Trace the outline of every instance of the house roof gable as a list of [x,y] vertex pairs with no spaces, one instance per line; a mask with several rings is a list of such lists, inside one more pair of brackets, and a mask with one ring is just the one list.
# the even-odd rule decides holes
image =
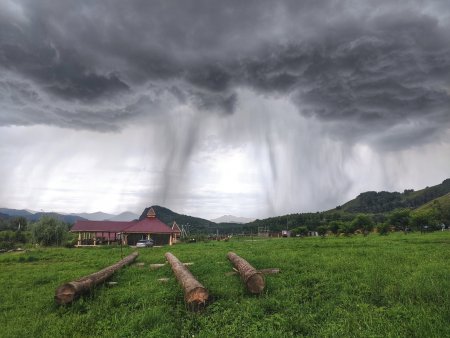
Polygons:
[[155,217],[151,217],[140,221],[123,222],[107,221],[77,221],[74,225],[70,231],[73,232],[112,232],[117,233],[121,232],[126,233],[162,233],[167,234],[176,232],[168,226]]

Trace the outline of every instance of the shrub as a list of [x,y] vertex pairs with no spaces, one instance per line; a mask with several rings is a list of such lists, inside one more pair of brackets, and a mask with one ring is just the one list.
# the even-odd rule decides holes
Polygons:
[[48,216],[44,216],[36,223],[31,226],[31,231],[33,242],[37,243],[44,246],[58,245],[62,245],[66,239],[68,235],[68,230],[67,225],[63,222],[54,218]]
[[328,227],[324,226],[319,226],[317,229],[318,234],[323,237],[324,237],[328,229]]
[[369,215],[365,214],[360,214],[355,217],[351,224],[353,230],[360,229],[364,234],[365,235],[373,229],[373,221],[371,217]]
[[387,222],[378,224],[377,229],[379,234],[382,235],[387,235],[389,231],[390,227],[389,223],[385,223]]
[[352,222],[342,222],[339,227],[339,232],[347,236],[348,236],[354,232],[354,228],[353,227]]

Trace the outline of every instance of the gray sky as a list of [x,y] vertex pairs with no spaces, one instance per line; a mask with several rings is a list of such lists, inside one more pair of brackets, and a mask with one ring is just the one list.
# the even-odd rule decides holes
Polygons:
[[400,190],[437,184],[450,175],[450,3],[446,1],[255,1],[62,1],[4,0],[0,5],[0,206],[66,212],[96,211],[117,212],[126,210],[141,212],[146,205],[160,204],[179,212],[211,218],[226,214],[254,217],[264,217],[285,213],[324,210],[341,204],[365,190]]

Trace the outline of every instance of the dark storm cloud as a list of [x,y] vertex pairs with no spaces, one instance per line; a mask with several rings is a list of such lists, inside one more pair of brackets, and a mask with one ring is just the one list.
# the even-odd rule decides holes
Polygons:
[[68,46],[59,46],[49,41],[47,35],[28,32],[12,24],[1,24],[0,29],[2,33],[0,64],[7,70],[16,72],[32,80],[49,92],[64,99],[70,99],[91,100],[103,95],[127,90],[128,86],[113,73],[105,74],[99,74],[82,63],[76,50],[72,49]]
[[[152,103],[145,108],[147,100],[134,97],[157,97],[163,93],[170,95],[181,104],[189,104],[201,110],[230,114],[234,112],[239,103],[237,88],[246,87],[268,95],[283,95],[292,99],[301,114],[325,121],[344,137],[349,134],[358,137],[412,121],[423,122],[424,128],[416,132],[450,127],[450,26],[449,19],[450,5],[443,1],[405,1],[400,4],[384,1],[373,3],[357,1],[248,1],[244,2],[204,1],[109,1],[105,2],[23,1],[4,5],[4,13],[0,17],[0,62],[3,69],[17,77],[16,87],[1,95],[10,97],[1,109],[20,113],[18,117],[10,117],[8,123],[49,123],[80,128],[118,129],[134,117],[153,113]],[[3,111],[4,117],[0,121],[6,125],[11,114]],[[49,107],[58,118],[54,120],[52,114],[40,114]],[[406,137],[397,139],[400,145],[412,141]],[[29,106],[33,99],[36,103],[35,113]],[[74,102],[70,108],[64,105],[65,101]],[[26,110],[21,101],[29,102]],[[90,102],[89,110],[83,105]]]

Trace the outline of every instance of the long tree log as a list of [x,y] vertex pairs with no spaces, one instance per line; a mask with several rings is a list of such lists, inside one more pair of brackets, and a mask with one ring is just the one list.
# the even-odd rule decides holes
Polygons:
[[232,262],[234,266],[238,271],[240,275],[242,280],[246,286],[247,289],[250,293],[257,294],[261,293],[265,287],[265,282],[264,277],[262,273],[258,271],[252,266],[244,259],[232,252],[229,252],[227,255],[228,259]]
[[57,288],[55,294],[55,302],[61,305],[70,303],[76,299],[82,294],[90,291],[97,285],[104,282],[106,280],[115,272],[120,269],[124,266],[131,264],[136,258],[138,256],[138,252],[134,252],[115,264],[105,268],[99,271],[89,275],[68,283],[62,285]]
[[209,297],[208,291],[206,289],[201,283],[196,280],[192,274],[183,263],[180,262],[174,255],[168,252],[164,255],[170,264],[173,271],[179,283],[182,287],[184,292],[184,298],[187,305],[189,309],[193,310],[197,310],[205,306]]

